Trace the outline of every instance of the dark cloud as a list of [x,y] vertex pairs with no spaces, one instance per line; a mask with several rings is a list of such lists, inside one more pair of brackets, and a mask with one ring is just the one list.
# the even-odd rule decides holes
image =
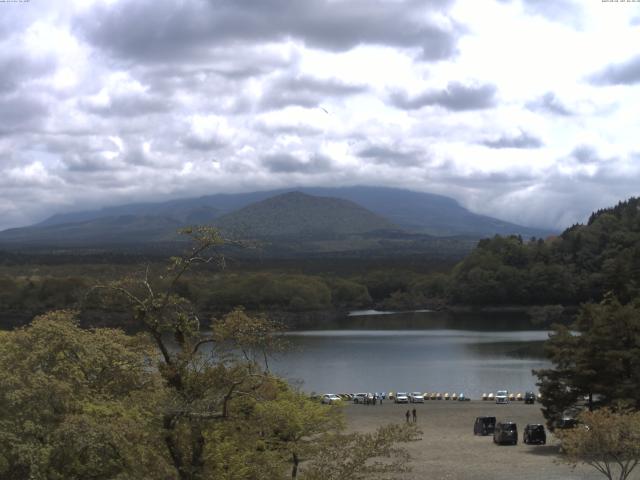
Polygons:
[[110,96],[107,103],[103,104],[90,100],[84,100],[80,102],[81,107],[86,111],[98,115],[108,117],[132,117],[165,112],[171,109],[171,101],[163,97],[141,93],[121,93]]
[[[144,142],[130,139],[124,142],[122,150],[114,143],[91,141],[76,144],[63,153],[62,160],[67,170],[73,172],[94,173],[108,176],[109,172],[123,171],[128,167],[154,167],[158,169],[162,166],[154,162],[152,156],[144,147]],[[111,181],[122,182],[116,177],[111,177]]]
[[291,105],[296,105],[304,107],[316,107],[333,97],[342,97],[366,92],[368,87],[361,85],[354,85],[345,83],[338,80],[332,79],[325,80],[308,77],[296,77],[292,78],[282,78],[270,84],[263,95],[260,104],[263,109],[277,109]]
[[281,154],[270,155],[262,158],[262,163],[271,173],[305,173],[310,174],[321,173],[330,170],[332,165],[331,159],[322,155],[316,155],[312,157],[306,162],[290,154],[283,153]]
[[40,124],[44,119],[48,112],[48,107],[44,101],[35,97],[24,95],[9,95],[11,96],[0,97],[0,132],[5,132],[5,134],[31,127],[32,128]]
[[438,180],[444,180],[449,184],[476,189],[482,191],[497,191],[501,189],[514,189],[520,185],[529,185],[535,183],[537,177],[532,173],[521,171],[475,172],[462,174],[455,172],[448,173],[444,170],[439,173]]
[[217,95],[225,91],[236,91],[243,81],[249,78],[259,77],[285,69],[296,63],[299,59],[297,54],[285,54],[259,46],[233,47],[235,48],[217,48],[206,56],[206,64],[174,63],[165,65],[157,63],[139,65],[132,69],[134,76],[140,79],[144,85],[148,85],[153,92],[163,94],[173,92],[180,89],[211,93]]
[[408,96],[406,92],[394,92],[391,96],[391,101],[396,107],[407,110],[415,110],[427,106],[439,105],[450,110],[459,111],[484,109],[493,107],[496,101],[495,97],[497,90],[495,86],[490,84],[478,85],[466,85],[452,81],[445,89],[428,91],[413,97]]
[[99,153],[95,152],[69,152],[62,156],[62,161],[68,171],[75,172],[95,172],[115,170],[121,168],[121,162],[111,159],[110,159]]
[[323,132],[322,129],[311,126],[298,123],[284,124],[272,124],[264,120],[260,120],[255,123],[253,128],[257,131],[261,132],[270,136],[274,135],[294,135],[300,137],[314,137],[319,135]]
[[398,149],[375,145],[362,149],[358,154],[359,157],[370,160],[378,164],[385,164],[395,166],[414,166],[422,164],[422,155],[420,152],[412,151],[403,151]]
[[574,112],[567,108],[553,92],[548,92],[544,95],[535,101],[527,103],[527,107],[531,110],[550,113],[561,116],[570,116],[574,115]]
[[31,81],[51,72],[55,69],[56,63],[54,59],[50,57],[40,58],[31,58],[23,53],[13,52],[0,52],[0,88],[0,92],[5,94],[13,92],[20,88],[26,83]]
[[452,4],[450,0],[423,2],[416,0],[371,0],[363,4],[359,2],[337,2],[329,0],[260,0],[213,0],[194,2],[171,1],[129,0],[108,6],[102,5],[76,21],[76,28],[95,44],[123,57],[149,61],[165,61],[169,59],[206,58],[212,46],[221,45],[234,46],[250,43],[280,41],[292,38],[302,41],[309,46],[336,51],[345,51],[362,44],[375,44],[409,48],[420,48],[423,59],[430,60],[448,58],[454,54],[459,33],[454,29],[445,29],[439,24],[425,20],[425,9],[442,11]]
[[482,144],[488,147],[496,149],[511,148],[521,149],[540,148],[545,144],[539,138],[522,131],[518,135],[512,136],[502,136],[494,140],[487,140],[482,142]]
[[612,160],[600,156],[595,148],[591,146],[587,145],[579,145],[571,152],[569,156],[574,159],[581,164],[598,164]]
[[193,135],[188,135],[181,140],[181,144],[188,148],[193,150],[206,151],[217,150],[223,148],[226,144],[224,142],[214,136],[207,138],[203,138]]
[[640,54],[624,62],[610,65],[603,70],[591,76],[590,79],[592,83],[600,85],[630,85],[640,83]]

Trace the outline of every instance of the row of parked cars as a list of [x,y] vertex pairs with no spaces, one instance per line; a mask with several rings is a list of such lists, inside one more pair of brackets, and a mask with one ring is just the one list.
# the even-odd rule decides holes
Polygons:
[[373,403],[374,399],[378,401],[387,398],[387,394],[384,392],[378,392],[374,393],[355,393],[325,394],[321,396],[321,403],[326,404],[333,404],[341,402],[349,402],[365,404]]
[[[509,444],[516,445],[518,442],[518,434],[517,423],[510,421],[506,421],[496,422],[496,417],[490,416],[482,416],[476,418],[474,425],[474,435],[480,435],[484,436],[493,435],[493,442],[497,444]],[[544,426],[540,424],[526,424],[523,434],[523,442],[526,444],[539,444],[544,445],[546,442],[546,432]]]
[[[381,392],[372,393],[354,393],[324,394],[321,399],[322,403],[329,404],[336,403],[340,401],[350,401],[365,404],[371,403],[375,400],[383,400],[388,398],[396,403],[423,403],[427,400],[442,400],[467,401],[471,400],[463,393],[446,393],[434,392],[430,393],[416,392],[403,392],[391,393]],[[521,400],[526,404],[534,404],[537,398],[535,393],[531,392],[525,392],[524,395],[510,393],[506,390],[498,390],[495,395],[492,393],[482,395],[482,400],[494,400],[498,404],[507,404],[513,401]]]
[[403,392],[399,392],[395,393],[377,392],[375,393],[355,393],[325,394],[321,396],[321,402],[325,404],[330,404],[337,403],[341,401],[350,401],[354,403],[366,404],[371,403],[376,399],[378,401],[388,399],[394,401],[394,403],[423,403],[427,400],[441,400],[466,401],[471,400],[463,393],[443,393]]
[[[536,400],[536,394],[532,392],[528,391],[523,394],[521,393],[513,394],[515,393],[510,393],[506,390],[498,390],[495,395],[492,393],[487,394],[483,393],[481,398],[486,401],[487,400],[491,401],[495,399],[495,403],[500,404],[507,404],[513,401],[524,401],[525,404],[534,404]],[[538,401],[540,398],[538,395]]]

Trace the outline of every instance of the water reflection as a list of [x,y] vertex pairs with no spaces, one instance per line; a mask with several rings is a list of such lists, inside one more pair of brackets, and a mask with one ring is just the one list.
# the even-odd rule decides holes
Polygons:
[[549,365],[541,356],[541,344],[547,337],[547,331],[533,330],[526,318],[504,316],[491,318],[472,316],[458,317],[443,315],[438,312],[417,314],[400,314],[371,317],[347,317],[339,322],[342,328],[289,332],[287,336],[293,347],[291,351],[276,358],[272,365],[273,370],[291,380],[302,380],[306,391],[329,392],[381,391],[421,391],[464,392],[474,398],[485,392],[505,388],[514,391],[535,390],[535,380],[530,371]]

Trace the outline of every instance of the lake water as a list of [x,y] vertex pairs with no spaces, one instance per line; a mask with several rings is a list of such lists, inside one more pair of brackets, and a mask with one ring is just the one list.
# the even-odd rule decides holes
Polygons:
[[523,315],[510,314],[462,315],[425,311],[412,313],[346,316],[341,320],[325,325],[325,329],[290,332],[286,334],[292,348],[289,352],[277,356],[271,363],[271,370],[293,382],[300,382],[303,389],[308,392],[415,391],[463,392],[475,399],[483,393],[504,389],[516,392],[537,391],[532,369],[546,368],[549,364],[542,356],[542,342],[547,338],[548,332],[534,329]]

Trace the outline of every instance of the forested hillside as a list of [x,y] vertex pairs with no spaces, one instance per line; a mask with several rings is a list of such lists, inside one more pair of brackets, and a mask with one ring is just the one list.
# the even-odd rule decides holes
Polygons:
[[451,302],[465,304],[576,304],[584,301],[601,299],[605,293],[611,291],[623,302],[638,295],[640,284],[640,199],[632,198],[613,207],[594,212],[586,225],[575,225],[567,229],[559,236],[525,242],[519,237],[497,237],[480,241],[478,245],[467,258],[455,267],[450,278],[448,295]]

